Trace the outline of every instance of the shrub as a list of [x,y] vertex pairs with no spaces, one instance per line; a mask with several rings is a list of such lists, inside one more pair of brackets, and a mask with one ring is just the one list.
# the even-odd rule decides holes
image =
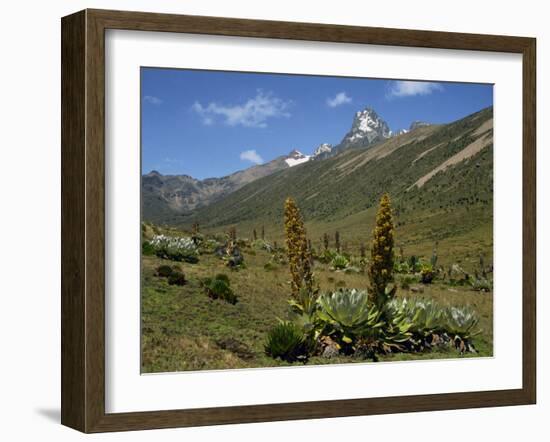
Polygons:
[[431,284],[436,275],[434,269],[431,264],[423,264],[421,268],[421,282],[424,284]]
[[409,257],[407,262],[408,266],[410,272],[415,273],[419,272],[421,268],[421,265],[419,259],[414,255],[413,255]]
[[250,244],[253,249],[261,250],[265,250],[270,253],[273,251],[273,247],[266,241],[262,239],[256,239]]
[[185,277],[183,273],[179,271],[173,271],[168,277],[168,284],[171,285],[176,285],[181,286],[185,285],[186,282]]
[[238,302],[238,297],[234,293],[230,286],[230,281],[226,274],[219,274],[212,278],[205,278],[202,283],[205,291],[207,295],[212,299],[220,299],[224,301],[234,305]]
[[197,263],[199,261],[197,256],[188,254],[186,252],[171,248],[169,249],[165,249],[157,251],[157,256],[161,258],[179,262]]
[[226,265],[227,266],[233,270],[239,270],[239,268],[245,268],[244,258],[241,252],[236,248],[235,248],[233,253],[231,256],[225,257],[224,258]]
[[174,272],[173,268],[167,265],[162,265],[156,268],[156,275],[160,277],[168,277]]
[[147,256],[151,256],[155,254],[155,249],[153,245],[148,241],[143,241],[142,244],[142,254]]
[[221,273],[217,274],[216,273],[215,279],[220,280],[224,282],[228,285],[230,285],[230,281],[229,277],[225,274]]
[[209,254],[213,254],[222,244],[216,240],[214,239],[209,239],[202,241],[199,248],[200,252],[200,253]]
[[492,290],[492,283],[489,279],[483,278],[477,278],[470,281],[472,289],[472,290],[479,291],[488,292]]
[[328,249],[325,250],[319,254],[317,259],[321,262],[327,264],[331,262],[338,255],[335,251]]
[[302,331],[298,326],[291,322],[281,322],[268,331],[267,339],[264,348],[267,355],[275,359],[279,358],[284,361],[290,362],[294,362],[301,359],[305,361],[307,358],[307,351],[304,338]]
[[191,239],[196,246],[198,247],[203,243],[205,239],[203,234],[196,232],[194,232],[191,237]]
[[348,267],[349,263],[349,260],[344,256],[339,254],[335,256],[334,257],[331,262],[332,268],[335,270],[342,270]]
[[408,290],[412,284],[416,283],[417,281],[418,283],[417,278],[411,275],[404,275],[399,279],[400,287],[403,289]]
[[225,265],[233,269],[233,270],[237,270],[240,268],[244,268],[244,257],[239,247],[235,241],[230,239],[225,246],[217,250],[216,253],[225,261]]
[[195,263],[198,262],[198,249],[192,238],[184,237],[172,237],[164,235],[155,235],[150,243],[153,247],[157,256],[161,258],[176,261],[183,261],[191,263]]
[[461,268],[460,265],[455,263],[450,268],[448,272],[449,282],[450,285],[464,285],[469,283],[470,279],[470,275]]
[[410,273],[411,269],[408,262],[406,261],[402,261],[404,262],[395,262],[394,265],[394,272],[396,273],[405,274]]

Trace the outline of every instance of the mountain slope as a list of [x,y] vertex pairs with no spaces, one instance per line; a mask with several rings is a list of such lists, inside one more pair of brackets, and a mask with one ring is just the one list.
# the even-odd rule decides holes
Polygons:
[[290,168],[293,164],[288,163],[289,159],[294,159],[299,152],[293,151],[287,156],[280,156],[267,163],[254,166],[220,178],[210,178],[199,180],[187,175],[163,175],[155,171],[149,173],[142,176],[142,220],[157,222],[164,222],[179,213],[185,213],[207,205],[222,198],[249,183],[283,169]]
[[[320,161],[309,161],[299,167],[280,170],[246,185],[212,204],[187,215],[172,217],[170,222],[182,225],[197,221],[203,226],[211,228],[255,221],[262,219],[269,223],[281,223],[284,198],[290,195],[296,198],[306,220],[326,223],[341,220],[376,206],[381,192],[388,191],[392,197],[396,214],[405,220],[413,218],[422,211],[426,212],[464,210],[484,208],[481,213],[492,214],[492,108],[488,108],[451,124],[436,126],[421,125],[412,131],[363,148],[346,149],[333,157]],[[470,148],[473,142],[477,142],[475,149]]]
[[161,223],[172,222],[180,215],[187,215],[192,211],[207,206],[212,203],[222,199],[231,193],[252,182],[276,172],[304,164],[312,160],[319,161],[333,157],[350,148],[371,148],[390,139],[422,128],[429,127],[428,123],[417,121],[412,123],[409,130],[402,130],[392,133],[387,124],[372,108],[368,107],[363,110],[356,112],[350,131],[345,135],[340,144],[334,147],[330,144],[324,143],[318,146],[310,156],[293,149],[288,155],[278,157],[267,163],[251,167],[220,178],[211,178],[199,180],[187,175],[162,175],[155,170],[142,176],[142,220]]

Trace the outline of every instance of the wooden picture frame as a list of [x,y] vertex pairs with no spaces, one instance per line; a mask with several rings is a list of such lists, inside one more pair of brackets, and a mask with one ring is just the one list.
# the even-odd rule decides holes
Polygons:
[[[332,417],[530,404],[536,401],[536,74],[536,40],[532,38],[302,23],[99,10],[84,10],[62,19],[62,338],[62,424],[84,432],[99,432]],[[523,384],[519,389],[291,403],[109,414],[105,412],[105,161],[105,29],[153,31],[296,40],[500,52],[521,54],[523,58],[523,198]]]

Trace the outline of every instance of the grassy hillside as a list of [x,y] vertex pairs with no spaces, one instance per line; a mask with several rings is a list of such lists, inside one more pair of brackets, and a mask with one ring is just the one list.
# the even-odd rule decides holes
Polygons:
[[436,243],[450,262],[476,260],[481,252],[492,261],[492,179],[493,175],[492,108],[488,108],[449,125],[422,127],[410,133],[398,136],[368,149],[350,149],[332,158],[309,162],[268,176],[246,186],[211,205],[197,210],[189,215],[172,216],[166,223],[187,229],[197,221],[204,231],[224,231],[236,225],[240,236],[251,237],[253,229],[263,226],[270,240],[281,241],[283,232],[282,213],[284,199],[290,195],[295,198],[304,215],[309,238],[318,243],[325,232],[332,236],[337,229],[348,247],[357,250],[370,234],[374,220],[375,206],[382,192],[387,191],[392,197],[397,230],[401,245],[410,253],[429,254]]
[[[393,352],[381,354],[380,360],[450,358],[492,355],[493,305],[492,279],[493,215],[493,174],[492,107],[451,124],[422,127],[368,148],[351,148],[331,158],[305,163],[256,180],[205,207],[200,207],[186,215],[167,215],[163,225],[143,224],[143,240],[150,250],[144,249],[142,280],[142,372],[148,372],[278,366],[291,363],[267,356],[264,347],[269,330],[281,319],[289,318],[290,272],[286,256],[283,220],[284,201],[289,196],[294,197],[303,215],[308,238],[311,242],[311,262],[314,278],[323,294],[341,288],[366,289],[369,285],[368,268],[370,243],[380,196],[386,191],[391,195],[395,229],[394,285],[398,298],[429,299],[441,306],[471,307],[479,321],[480,333],[472,337],[477,353],[458,353],[452,346],[432,347],[411,353]],[[153,249],[152,244],[159,235],[167,235],[188,245],[196,242],[200,250],[187,262],[188,257],[168,256]],[[207,290],[208,280],[220,272],[229,276],[232,293],[239,298],[236,304],[212,297]],[[308,364],[349,363],[365,361],[341,352],[334,356],[312,354]],[[178,266],[185,275],[184,285],[171,284],[167,278],[159,276],[159,265]],[[335,235],[337,231],[340,239],[338,258],[346,263],[338,268],[336,258],[327,259],[323,236],[328,235],[330,253],[336,253]],[[237,244],[244,263],[229,266],[229,244]],[[424,270],[434,279],[424,280]],[[417,262],[421,257],[419,269],[410,263]],[[266,242],[254,239],[264,235]]]
[[[159,265],[170,262],[151,256],[143,256],[142,323],[142,371],[148,373],[193,370],[280,366],[290,363],[268,357],[263,350],[267,331],[277,322],[277,318],[286,318],[288,314],[289,279],[288,264],[273,265],[270,254],[266,251],[246,248],[244,254],[246,269],[232,272],[214,255],[202,254],[197,264],[180,264],[187,280],[187,284],[181,287],[167,284],[166,279],[155,276],[155,270]],[[413,284],[409,289],[399,289],[398,296],[402,298],[430,298],[443,305],[472,306],[480,317],[479,326],[484,332],[474,340],[478,353],[467,353],[461,356],[452,348],[410,355],[398,353],[384,356],[380,360],[424,359],[492,356],[492,318],[493,300],[492,293],[481,293],[462,286],[452,287],[438,282],[431,285]],[[316,278],[323,290],[333,290],[343,287],[366,287],[367,275],[360,273],[349,273],[330,270],[329,265],[316,262],[314,268]],[[201,287],[200,280],[220,272],[228,274],[233,288],[240,301],[235,305],[208,298]],[[318,356],[310,359],[309,364],[356,363],[364,360],[341,356],[328,359]]]

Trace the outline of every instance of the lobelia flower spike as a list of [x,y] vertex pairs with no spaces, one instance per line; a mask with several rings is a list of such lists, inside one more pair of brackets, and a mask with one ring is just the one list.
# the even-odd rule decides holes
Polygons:
[[373,233],[373,237],[371,251],[371,259],[368,273],[370,282],[372,301],[380,310],[383,310],[384,305],[395,296],[395,288],[389,289],[388,285],[393,279],[393,274],[394,254],[393,250],[394,244],[394,230],[391,206],[391,202],[388,194],[384,194],[381,199],[376,218],[376,223]]
[[284,218],[286,239],[287,251],[291,276],[291,295],[297,300],[302,289],[309,293],[313,293],[313,277],[311,267],[311,262],[303,219],[299,209],[292,198],[288,197],[285,202]]

